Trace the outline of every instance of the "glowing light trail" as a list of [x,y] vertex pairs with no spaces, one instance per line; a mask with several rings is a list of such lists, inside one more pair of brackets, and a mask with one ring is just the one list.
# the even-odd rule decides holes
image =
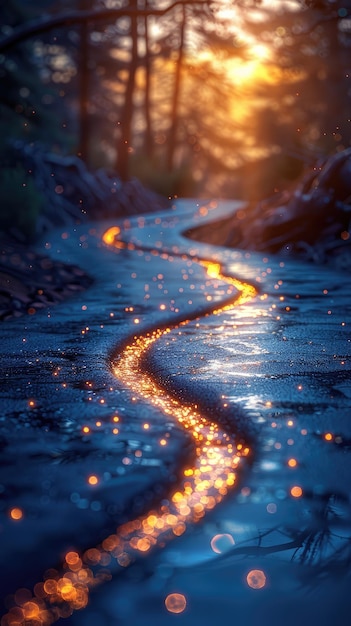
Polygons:
[[[184,405],[168,393],[143,369],[142,360],[145,353],[157,339],[170,332],[172,328],[168,327],[135,336],[113,363],[114,375],[135,394],[139,395],[180,423],[182,427],[191,433],[195,443],[195,457],[193,465],[184,469],[183,478],[177,490],[159,507],[121,526],[98,546],[87,550],[81,555],[74,551],[67,552],[61,571],[49,570],[43,581],[36,584],[32,593],[28,590],[21,590],[14,595],[14,605],[1,620],[1,626],[48,626],[57,620],[68,616],[87,605],[90,591],[98,585],[112,577],[111,570],[126,567],[137,558],[149,552],[152,548],[184,533],[188,524],[200,521],[207,511],[213,509],[234,485],[237,477],[237,469],[243,457],[247,457],[250,451],[244,443],[237,443],[216,423],[201,415],[196,406]],[[221,264],[205,260],[191,258],[203,266],[210,278],[222,280],[238,289],[238,293],[220,307],[216,305],[210,310],[206,308],[205,315],[218,313],[251,300],[257,293],[254,287],[221,273]],[[119,247],[131,247],[117,239],[120,232],[117,226],[103,234],[105,243]],[[185,606],[185,599],[181,595],[181,599],[167,598],[170,612],[181,612]],[[95,485],[99,480],[94,474],[88,478],[90,484]],[[261,581],[256,573],[252,585],[261,586]],[[180,322],[178,327],[189,323],[188,319]],[[163,250],[162,257],[166,256]]]

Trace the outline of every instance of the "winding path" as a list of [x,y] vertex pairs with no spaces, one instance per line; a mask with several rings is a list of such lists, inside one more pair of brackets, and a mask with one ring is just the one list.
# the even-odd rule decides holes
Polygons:
[[[73,611],[84,608],[88,602],[90,591],[109,578],[116,569],[125,567],[157,545],[161,546],[171,539],[185,533],[187,524],[199,521],[223,499],[236,482],[237,472],[243,458],[250,454],[250,447],[240,439],[238,442],[218,424],[208,419],[198,411],[197,405],[185,405],[167,393],[145,369],[142,363],[145,353],[156,340],[174,328],[186,325],[193,319],[222,312],[249,301],[258,293],[254,287],[222,273],[220,263],[192,257],[190,261],[197,262],[204,267],[209,278],[225,282],[230,288],[231,293],[220,304],[216,302],[191,315],[187,315],[186,320],[181,316],[169,326],[165,324],[133,337],[115,358],[112,365],[115,376],[135,394],[141,396],[168,416],[172,416],[193,438],[195,446],[195,458],[193,464],[184,469],[183,478],[176,489],[171,495],[168,502],[129,522],[118,528],[115,534],[108,536],[99,546],[86,550],[83,555],[73,551],[67,553],[61,570],[46,578],[35,586],[33,597],[12,608],[2,619],[1,626],[14,626],[25,625],[32,619],[36,625],[46,626],[61,618],[68,617]],[[108,229],[103,238],[105,243],[119,247],[136,247],[122,241],[118,227]],[[162,251],[163,259],[168,255]]]
[[[311,624],[348,626],[351,608],[349,599],[350,509],[348,477],[351,471],[350,440],[350,276],[328,268],[190,243],[181,236],[181,229],[210,217],[211,203],[181,202],[170,213],[123,222],[123,242],[118,227],[101,237],[110,224],[91,225],[72,234],[57,232],[48,244],[55,258],[77,261],[97,282],[80,298],[30,319],[7,324],[3,360],[9,359],[15,377],[7,386],[12,405],[7,409],[9,442],[2,481],[8,487],[16,471],[20,492],[9,502],[23,512],[22,521],[9,520],[3,511],[3,571],[8,573],[7,590],[18,589],[1,626],[45,626],[67,616],[75,626],[159,623],[171,625],[178,611],[182,625],[225,623],[228,613],[249,626]],[[167,497],[142,516],[150,495],[155,496],[175,471],[173,452],[185,457],[179,446],[193,440],[194,461],[183,461],[183,475]],[[65,441],[63,452],[74,456],[75,465],[53,464],[50,446]],[[125,515],[136,504],[130,522],[116,528],[120,514],[108,511],[110,503]],[[13,420],[13,405],[29,426],[18,439],[18,419]],[[22,409],[28,398],[28,381],[38,408]],[[14,392],[21,384],[27,391],[15,403]],[[64,555],[59,567],[42,573],[55,562],[58,554]],[[121,577],[116,575],[136,559],[138,563]],[[224,274],[224,266],[230,275],[243,276],[244,284]],[[250,472],[242,472],[249,456],[253,463]],[[49,478],[58,491],[48,497]],[[99,592],[83,612],[93,591],[100,585]],[[106,370],[116,340],[120,343]],[[260,286],[259,296],[247,283]],[[236,419],[233,431],[229,424],[232,413]],[[114,255],[113,245],[124,250]],[[64,429],[69,416],[69,435]],[[28,470],[23,483],[24,462]],[[240,467],[240,489],[236,481]]]

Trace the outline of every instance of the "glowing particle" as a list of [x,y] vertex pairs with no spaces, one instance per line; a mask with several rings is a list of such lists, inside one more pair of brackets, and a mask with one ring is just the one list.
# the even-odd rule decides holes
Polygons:
[[274,503],[269,503],[266,508],[267,512],[271,514],[275,514],[277,510],[277,505]]
[[114,415],[112,419],[112,421],[116,423],[119,422],[120,418],[118,417],[120,416]]
[[15,507],[10,510],[10,516],[12,519],[17,521],[22,519],[23,517],[23,512],[21,508]]
[[150,428],[150,424],[148,423],[144,423],[143,426],[144,429],[147,430]]
[[296,467],[297,465],[297,460],[294,458],[290,458],[288,461],[288,466],[292,468]]
[[66,562],[70,565],[74,565],[78,563],[80,560],[80,558],[77,552],[71,551],[67,553],[65,557]]
[[167,440],[163,438],[164,439],[161,439],[159,443],[160,443],[161,446],[166,446],[167,444]]
[[140,319],[138,318],[134,318],[134,324],[139,324],[140,323]]
[[291,494],[294,498],[298,498],[302,496],[303,492],[302,488],[299,486],[293,486],[290,491]]
[[29,399],[28,401],[28,405],[30,408],[34,408],[36,405],[35,400],[33,399]]
[[324,435],[324,439],[327,441],[331,441],[333,440],[333,436],[332,433],[329,432]]
[[95,475],[90,475],[88,478],[88,483],[91,485],[97,485],[99,481],[98,477]]
[[87,434],[90,433],[90,428],[88,426],[84,426],[82,429],[83,433]]
[[232,548],[235,542],[231,534],[226,533],[223,534],[218,534],[213,537],[210,543],[212,550],[216,553],[222,553],[227,551]]
[[111,245],[111,244],[115,243],[115,239],[120,233],[120,228],[116,226],[110,228],[104,233],[103,237],[103,241],[107,244]]
[[176,593],[172,593],[167,596],[165,600],[165,605],[168,611],[172,613],[181,613],[185,610],[186,606],[186,599],[184,595],[182,594]]
[[248,586],[252,588],[253,589],[259,589],[263,588],[266,584],[266,577],[265,573],[261,570],[257,570],[255,569],[256,570],[252,570],[248,573],[246,578]]

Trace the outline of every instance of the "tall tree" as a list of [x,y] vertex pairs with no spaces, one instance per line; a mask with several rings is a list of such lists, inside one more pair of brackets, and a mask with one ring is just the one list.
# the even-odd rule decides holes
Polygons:
[[150,45],[149,41],[150,37],[149,30],[149,19],[147,13],[149,6],[149,0],[144,0],[144,8],[145,12],[144,19],[144,59],[145,81],[144,106],[145,123],[144,152],[147,158],[151,159],[153,155],[152,121],[151,114],[151,60]]
[[[79,91],[79,126],[78,153],[80,157],[87,161],[89,160],[89,143],[90,135],[89,112],[89,99],[90,95],[89,90],[90,81],[89,70],[89,35],[90,31],[88,23],[85,22],[80,25],[79,62],[78,62],[80,86]],[[82,10],[91,8],[91,0],[79,0],[79,8]]]
[[116,150],[117,154],[116,161],[116,169],[123,180],[127,180],[129,176],[129,157],[132,145],[133,128],[132,130],[133,116],[136,72],[139,63],[138,46],[138,19],[136,11],[138,6],[137,0],[130,0],[130,8],[136,12],[130,16],[130,58],[124,94],[124,100],[119,121],[119,135],[117,139]]
[[178,8],[179,17],[178,22],[179,42],[177,54],[178,56],[175,62],[175,68],[173,92],[171,103],[170,122],[170,126],[168,135],[168,139],[166,161],[168,170],[171,171],[174,165],[174,160],[176,148],[177,133],[179,122],[179,107],[181,83],[181,78],[183,70],[183,66],[185,51],[185,43],[186,19],[187,16],[185,4]]

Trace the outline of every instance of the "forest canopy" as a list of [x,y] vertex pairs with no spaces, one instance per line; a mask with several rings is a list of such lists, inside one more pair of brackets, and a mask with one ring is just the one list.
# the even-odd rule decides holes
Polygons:
[[165,195],[195,195],[250,196],[257,171],[252,169],[252,163],[260,163],[256,189],[264,195],[297,176],[305,165],[351,146],[350,102],[351,94],[351,0],[274,0],[201,1],[105,0],[9,0],[1,5],[0,74],[4,86],[0,98],[1,163],[6,165],[13,142],[40,142],[49,151],[80,156],[91,168],[108,167],[125,180],[135,175],[147,185]]

